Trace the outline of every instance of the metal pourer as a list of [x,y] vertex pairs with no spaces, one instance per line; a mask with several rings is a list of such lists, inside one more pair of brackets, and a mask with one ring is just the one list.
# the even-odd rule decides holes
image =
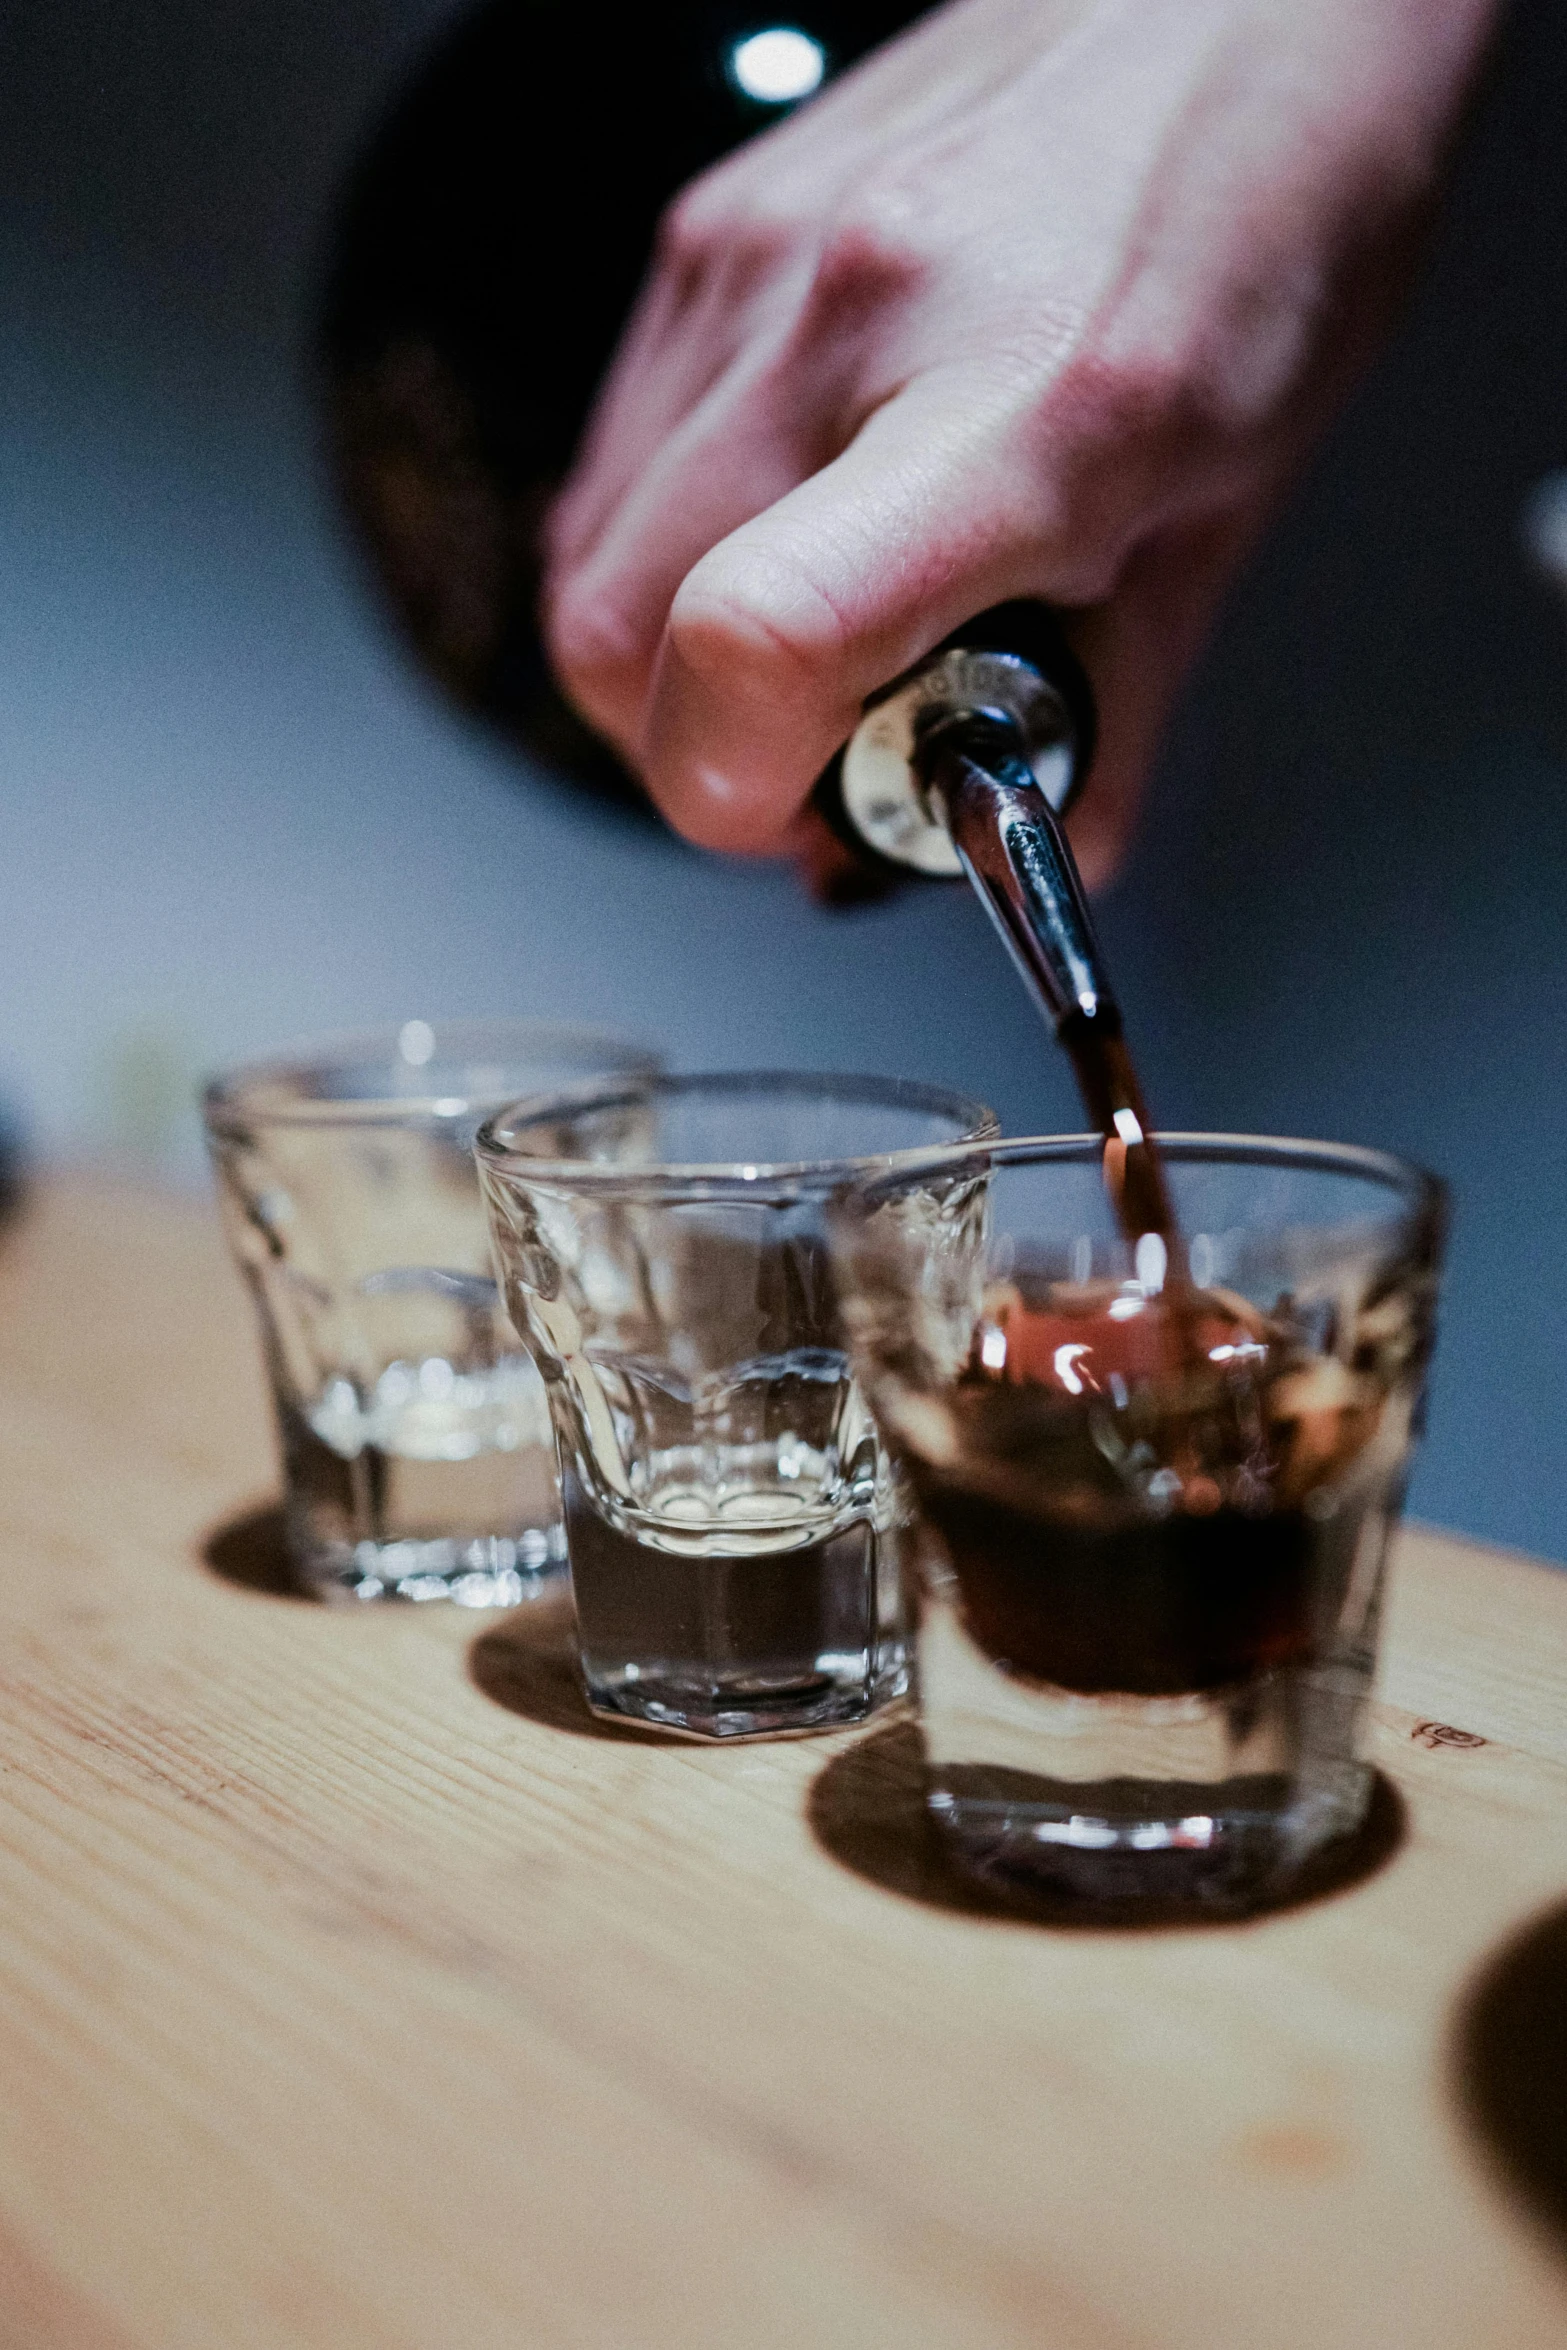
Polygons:
[[969,877],[1041,1010],[1059,1033],[1070,1023],[1118,1036],[1120,1021],[1062,819],[1080,787],[1092,756],[1095,716],[1091,690],[1051,614],[1042,606],[1021,603],[983,614],[877,696],[818,790],[818,806],[862,857],[930,878]]

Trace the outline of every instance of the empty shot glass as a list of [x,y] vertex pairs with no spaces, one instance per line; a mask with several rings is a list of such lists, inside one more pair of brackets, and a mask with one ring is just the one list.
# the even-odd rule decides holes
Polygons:
[[513,1108],[481,1129],[478,1151],[508,1303],[545,1376],[558,1446],[580,1654],[589,1702],[597,1711],[713,1738],[821,1729],[858,1720],[907,1687],[900,1496],[848,1368],[822,1221],[833,1189],[906,1153],[997,1129],[984,1104],[934,1088],[868,1078],[746,1075],[643,1079]]
[[471,1146],[480,1117],[522,1089],[657,1065],[656,1057],[603,1033],[519,1021],[437,1024],[412,1019],[397,1029],[329,1040],[218,1076],[204,1092],[204,1116],[229,1238],[256,1300],[280,1435],[288,1544],[301,1581],[327,1599],[453,1600],[473,1606],[509,1606],[563,1572],[565,1549],[544,1390],[500,1303]]
[[1175,1136],[1160,1144],[1184,1243],[1122,1239],[1101,1172],[1102,1144],[1088,1138],[1026,1141],[946,1154],[869,1182],[833,1210],[832,1233],[855,1360],[880,1425],[917,1495],[924,1538],[918,1665],[930,1813],[958,1866],[996,1885],[1094,1905],[1247,1907],[1276,1896],[1315,1850],[1357,1828],[1371,1787],[1357,1744],[1372,1678],[1386,1556],[1414,1443],[1432,1335],[1444,1206],[1439,1185],[1413,1167],[1370,1151],[1292,1142]]

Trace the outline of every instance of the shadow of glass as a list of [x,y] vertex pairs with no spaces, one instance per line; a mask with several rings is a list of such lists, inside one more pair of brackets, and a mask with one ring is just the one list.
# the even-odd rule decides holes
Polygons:
[[1459,2103],[1495,2168],[1562,2251],[1567,2251],[1567,1990],[1567,1902],[1533,1920],[1491,1957],[1470,1987],[1459,2010],[1453,2053]]
[[211,1530],[201,1541],[198,1554],[208,1570],[221,1579],[240,1588],[309,1605],[321,1604],[316,1594],[304,1586],[298,1578],[288,1552],[282,1508],[274,1503],[251,1509]]
[[1078,1902],[1005,1893],[975,1884],[950,1863],[924,1807],[924,1748],[917,1724],[904,1720],[890,1724],[832,1759],[814,1782],[808,1802],[808,1821],[819,1845],[842,1866],[879,1887],[941,1911],[1002,1922],[1104,1932],[1234,1927],[1348,1890],[1384,1867],[1405,1839],[1406,1809],[1393,1784],[1377,1772],[1367,1816],[1357,1833],[1323,1849],[1279,1896],[1244,1912],[1163,1903],[1146,1911],[1106,1913]]
[[475,1640],[469,1652],[469,1674],[484,1696],[508,1710],[543,1726],[585,1737],[662,1745],[702,1742],[599,1718],[588,1707],[578,1664],[574,1613],[568,1589],[520,1605]]

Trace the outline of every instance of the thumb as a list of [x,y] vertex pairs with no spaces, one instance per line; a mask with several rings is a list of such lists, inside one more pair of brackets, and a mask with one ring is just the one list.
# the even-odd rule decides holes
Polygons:
[[714,546],[689,571],[673,598],[658,653],[643,742],[643,772],[651,793],[675,827],[701,845],[734,851],[775,851],[822,768],[852,731],[865,699],[974,613],[1013,595],[1046,592],[1039,575],[1049,536],[1037,471],[1007,447],[1016,436],[978,424],[963,401],[936,396],[928,379],[877,410],[842,455]]

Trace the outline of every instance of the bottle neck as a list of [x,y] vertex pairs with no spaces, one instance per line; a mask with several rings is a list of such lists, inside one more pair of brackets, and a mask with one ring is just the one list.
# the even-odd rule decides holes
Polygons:
[[1087,772],[1094,748],[1096,717],[1091,689],[1052,612],[1038,603],[1018,602],[978,615],[871,699],[854,734],[818,783],[814,804],[837,835],[884,884],[915,877],[958,879],[967,869],[917,767],[916,742],[925,729],[960,711],[987,711],[1016,728],[1014,751],[1056,815],[1069,808]]

